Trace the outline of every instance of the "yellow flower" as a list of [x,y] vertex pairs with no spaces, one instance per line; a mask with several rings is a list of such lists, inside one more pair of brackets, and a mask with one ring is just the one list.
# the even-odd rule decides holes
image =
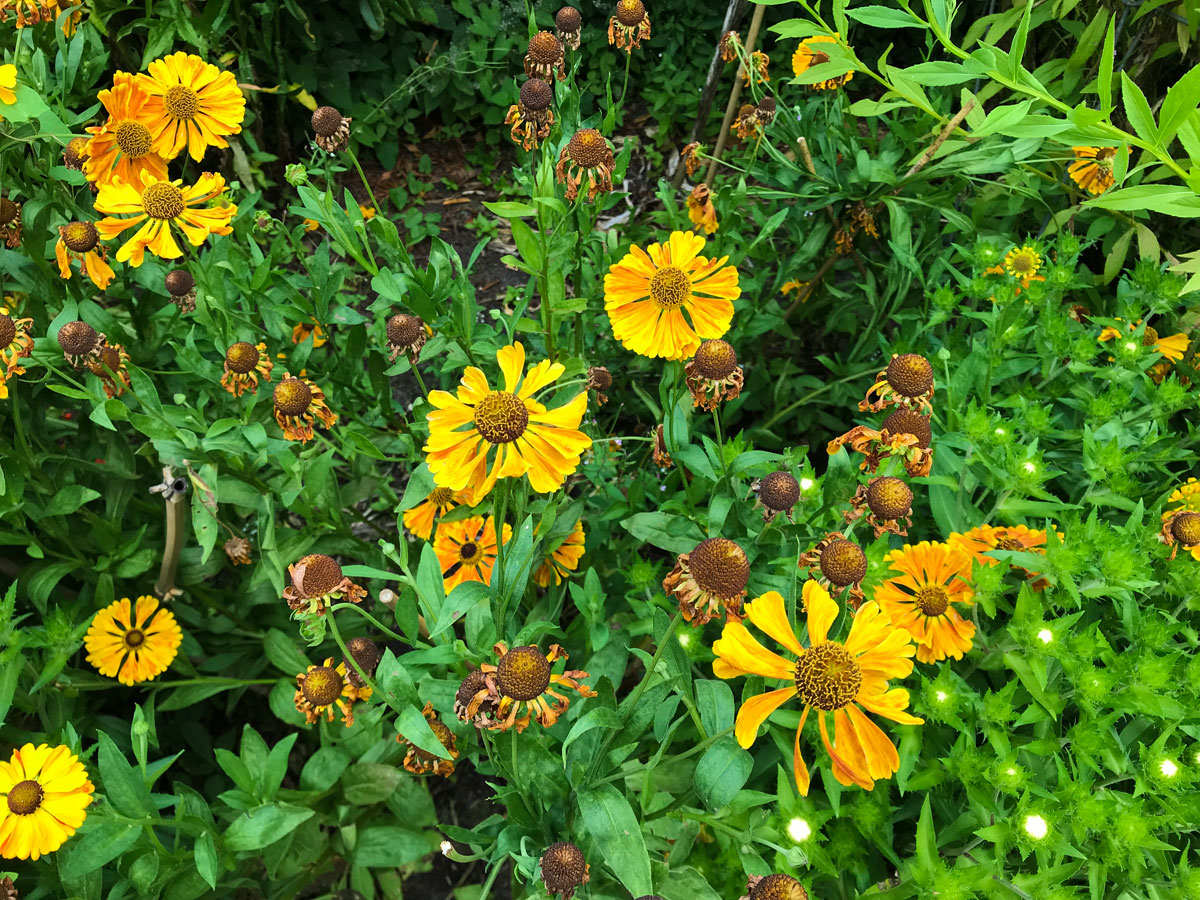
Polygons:
[[563,579],[578,568],[579,562],[584,553],[585,533],[580,519],[560,546],[554,549],[534,573],[534,583],[541,587],[547,587],[553,577],[554,585],[562,584]]
[[167,181],[167,164],[152,148],[152,138],[144,111],[148,96],[134,76],[124,72],[116,72],[111,90],[102,90],[96,95],[110,116],[103,125],[85,129],[93,136],[87,142],[82,170],[90,181],[103,184],[117,179],[136,187],[141,185],[146,177],[153,181]]
[[85,821],[87,807],[92,803],[94,788],[84,767],[68,747],[26,744],[19,749],[14,749],[9,762],[0,764],[0,857],[7,859],[37,859],[60,848]]
[[526,354],[520,342],[499,349],[496,356],[505,381],[503,391],[492,390],[483,372],[474,366],[466,368],[456,395],[440,390],[429,392],[429,403],[436,408],[427,415],[430,431],[424,450],[436,484],[457,491],[468,491],[470,505],[475,505],[491,491],[498,478],[528,476],[531,488],[540,494],[556,491],[577,467],[582,453],[593,441],[578,429],[587,405],[586,390],[556,409],[548,409],[533,396],[556,381],[566,370],[562,364],[543,360],[523,375]]
[[71,259],[79,260],[81,273],[91,279],[99,289],[105,290],[116,275],[107,261],[107,250],[99,242],[99,234],[94,223],[76,221],[59,228],[60,236],[56,244],[56,256],[61,278],[68,279],[72,278]]
[[[473,581],[489,584],[498,552],[494,519],[475,516],[454,522],[444,523],[439,527],[433,546],[443,573],[445,593],[449,593],[461,583]],[[505,523],[502,532],[502,542],[507,544],[511,536],[511,526]]]
[[[1167,503],[1178,504],[1174,511],[1186,510],[1200,513],[1200,481],[1195,477],[1190,477],[1187,482],[1174,490],[1168,499]],[[1171,512],[1162,514],[1164,519],[1168,518]]]
[[311,337],[314,348],[318,348],[324,345],[328,341],[321,326],[315,320],[311,323],[301,323],[294,326],[292,334],[292,340],[295,345],[303,342]]
[[710,189],[702,183],[696,186],[687,199],[689,218],[693,224],[699,228],[703,228],[706,234],[713,234],[718,228],[717,216]]
[[[507,730],[515,726],[518,733],[522,733],[534,716],[543,727],[550,728],[569,707],[569,698],[554,690],[554,686],[576,690],[582,697],[593,697],[597,694],[578,681],[589,676],[587,672],[569,669],[561,674],[552,674],[552,665],[556,660],[569,658],[559,645],[552,645],[549,654],[543,655],[537,646],[522,646],[509,649],[505,643],[497,642],[493,648],[499,657],[497,665],[483,664],[480,668],[486,684],[471,699],[465,710],[467,719],[474,717],[483,701],[491,699],[495,702],[494,719],[487,720],[486,726],[493,730]],[[519,715],[524,708],[524,716]]]
[[96,613],[85,637],[86,659],[104,676],[117,678],[120,683],[130,685],[154,679],[168,668],[175,657],[182,640],[182,632],[173,614],[151,596],[139,596],[134,602],[125,597]]
[[294,704],[297,710],[304,715],[308,724],[314,724],[324,715],[331,724],[336,715],[334,706],[341,711],[345,727],[351,727],[354,722],[353,706],[355,702],[368,700],[372,695],[372,688],[366,685],[356,686],[347,675],[345,662],[333,667],[333,658],[328,658],[319,666],[308,666],[305,672],[297,675],[297,689],[294,695]]
[[1020,280],[1023,288],[1027,288],[1032,280],[1044,280],[1044,277],[1037,274],[1042,264],[1042,257],[1034,247],[1027,244],[1009,251],[1004,258],[1003,265],[1005,271],[1010,275]]
[[327,405],[323,391],[312,381],[303,377],[296,378],[285,372],[273,392],[273,408],[277,423],[283,431],[285,438],[304,443],[314,438],[313,424],[318,417],[326,429],[336,423],[338,417]]
[[[831,761],[833,775],[840,784],[872,789],[876,780],[888,778],[900,768],[897,750],[882,730],[865,714],[864,710],[902,724],[923,724],[923,720],[904,712],[909,702],[908,690],[888,687],[888,679],[905,677],[912,672],[914,648],[908,633],[891,625],[876,602],[865,603],[854,616],[845,643],[828,640],[828,631],[838,617],[839,606],[816,581],[806,581],[801,595],[807,615],[808,648],[800,643],[789,621],[782,596],[771,591],[746,605],[745,611],[751,622],[797,657],[794,663],[763,647],[740,621],[726,622],[720,639],[713,644],[715,676],[724,679],[753,674],[789,682],[786,687],[755,696],[743,703],[735,722],[735,736],[743,749],[753,745],[759,726],[786,701],[799,696],[804,708],[795,736],[793,766],[800,795],[808,796],[811,776],[800,752],[800,736],[810,712],[816,709],[820,735]],[[830,741],[826,720],[827,712],[833,712],[834,740]]]
[[[1048,532],[1041,529],[1031,529],[1024,525],[998,527],[985,524],[961,533],[952,533],[947,540],[949,544],[971,555],[975,562],[992,567],[1001,561],[986,554],[995,549],[1029,551],[1044,555]],[[1035,579],[1030,586],[1037,591],[1043,590],[1050,582],[1036,577],[1039,573],[1022,569],[1031,578]],[[1057,532],[1060,541],[1064,536],[1061,532]]]
[[130,216],[126,218],[106,217],[95,224],[102,238],[108,240],[141,223],[145,222],[117,252],[116,259],[121,262],[129,262],[135,267],[141,266],[146,248],[162,259],[175,259],[183,255],[171,231],[172,223],[180,228],[193,246],[201,246],[210,234],[228,235],[233,231],[230,222],[238,210],[236,205],[194,208],[224,193],[225,181],[220,174],[202,173],[194,186],[182,187],[182,181],[144,179],[142,188],[121,182],[101,183],[95,205],[98,212]]
[[895,626],[908,632],[917,644],[916,659],[922,662],[936,662],[951,656],[959,660],[971,647],[976,625],[961,616],[954,604],[973,605],[973,589],[968,580],[971,573],[971,558],[965,551],[949,544],[924,542],[914,546],[905,544],[903,549],[891,551],[886,557],[893,570],[902,573],[882,583],[875,590],[874,598]]
[[[24,374],[25,370],[20,363],[22,359],[31,355],[34,341],[29,332],[33,322],[32,318],[16,318],[12,314],[16,310],[7,306],[0,306],[0,400],[8,397],[7,381],[17,375]],[[10,302],[12,298],[4,298]]]
[[224,136],[239,133],[245,110],[245,100],[232,73],[224,72],[194,55],[178,52],[149,63],[148,74],[139,75],[138,79],[148,96],[143,109],[144,119],[149,125],[155,151],[166,159],[173,159],[186,149],[195,161],[201,161],[208,146],[223,148],[229,146]]
[[781,288],[781,293],[785,296],[796,290],[799,299],[801,303],[806,302],[811,297],[810,282],[792,279],[785,282]]
[[403,512],[402,518],[404,526],[416,537],[422,540],[428,540],[433,528],[434,520],[460,505],[462,501],[456,492],[444,487],[436,487],[421,503]]
[[[1160,337],[1156,329],[1146,325],[1143,331],[1141,343],[1143,347],[1149,347],[1169,360],[1174,361],[1183,360],[1191,341],[1186,333],[1180,333],[1164,338]],[[1116,328],[1110,326],[1102,329],[1098,340],[1103,342],[1122,337],[1121,332]],[[1133,334],[1142,323],[1140,319],[1131,323],[1127,323],[1128,334]],[[1131,350],[1136,349],[1136,344],[1127,348]]]
[[1068,173],[1071,179],[1091,195],[1100,195],[1114,184],[1113,163],[1117,148],[1072,147],[1076,160],[1068,165]]
[[16,100],[15,90],[17,78],[17,70],[15,65],[9,64],[0,65],[0,103],[8,105],[14,104]]
[[[818,35],[807,38],[800,43],[792,58],[792,65],[795,76],[799,77],[811,67],[828,62],[830,57],[816,45],[823,43],[837,43],[839,35]],[[834,90],[851,80],[855,72],[851,70],[840,76],[814,83],[808,86],[812,90]]]
[[224,369],[221,381],[222,386],[235,397],[239,397],[243,393],[248,390],[252,393],[257,393],[259,375],[269,383],[274,364],[267,353],[265,342],[254,345],[244,341],[237,341],[229,347],[225,356]]
[[740,296],[737,268],[725,265],[728,257],[708,259],[699,255],[706,243],[705,239],[689,231],[672,233],[666,245],[651,243],[645,252],[635,244],[621,261],[612,265],[604,278],[605,306],[615,336],[627,349],[644,356],[676,360],[692,356],[703,338],[721,338],[730,328],[734,310],[732,301]]

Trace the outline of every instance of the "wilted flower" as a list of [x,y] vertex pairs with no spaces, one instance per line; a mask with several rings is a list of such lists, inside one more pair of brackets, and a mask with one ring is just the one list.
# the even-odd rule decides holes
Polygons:
[[774,119],[777,111],[777,102],[774,96],[765,96],[758,103],[755,114],[760,124],[764,126],[771,123]]
[[122,345],[106,343],[84,361],[89,370],[100,379],[107,397],[112,398],[122,395],[127,387],[132,386],[126,364],[131,358]]
[[741,44],[739,32],[731,30],[726,32],[719,41],[719,51],[721,59],[726,63],[735,61],[738,56],[738,48]]
[[768,70],[770,60],[768,55],[761,51],[755,50],[750,54],[748,67],[743,67],[740,73],[747,87],[750,85],[753,73],[759,85],[770,81]]
[[99,244],[99,235],[94,223],[77,221],[59,227],[59,239],[56,244],[56,254],[61,278],[70,279],[72,275],[71,259],[79,260],[81,273],[91,279],[96,286],[102,290],[106,289],[116,275],[107,262],[107,250]]
[[842,514],[848,524],[857,520],[866,512],[868,523],[872,526],[876,540],[886,531],[901,536],[907,536],[907,528],[900,528],[903,519],[908,527],[912,525],[911,512],[913,497],[912,491],[902,479],[892,476],[874,478],[866,485],[859,484],[849,509]]
[[154,596],[140,596],[134,601],[124,598],[95,613],[84,640],[88,662],[106,677],[117,678],[120,683],[130,685],[154,679],[168,668],[176,656],[182,640],[182,632],[173,614]]
[[801,884],[789,875],[776,873],[765,876],[748,876],[747,883],[747,894],[738,900],[809,900],[809,896]]
[[[59,330],[57,340],[64,353],[65,360],[76,369],[83,367],[86,357],[90,356],[105,344],[105,339],[89,324],[77,320],[65,323]],[[32,338],[29,345],[32,346]]]
[[351,661],[355,663],[369,676],[373,675],[382,657],[378,644],[366,637],[358,636],[346,641],[346,649],[348,653],[344,660],[348,679],[356,686],[360,686],[366,683]]
[[411,773],[421,775],[430,773],[447,777],[454,773],[455,765],[454,761],[458,756],[455,737],[448,727],[442,723],[433,709],[431,702],[427,702],[424,707],[422,713],[436,737],[449,754],[452,759],[444,759],[417,746],[399,733],[396,740],[407,745],[407,752],[402,766]]
[[332,557],[322,554],[311,554],[303,557],[296,563],[289,565],[288,572],[291,583],[283,590],[283,598],[294,612],[324,615],[331,604],[340,601],[359,603],[367,596],[366,589],[354,583],[344,575],[340,566]]
[[934,377],[932,367],[928,360],[918,354],[894,354],[886,369],[880,372],[864,400],[859,403],[859,410],[878,412],[893,404],[921,410],[931,409],[931,399],[934,393]]
[[505,119],[505,125],[511,125],[510,134],[512,140],[520,144],[527,152],[537,148],[540,142],[546,139],[555,120],[553,111],[550,107],[554,97],[553,88],[542,78],[529,78],[520,88],[518,103],[511,106]]
[[427,340],[427,327],[420,317],[399,312],[388,319],[386,325],[386,334],[390,360],[394,362],[396,358],[401,352],[405,353],[411,365],[416,365],[421,351]]
[[720,338],[703,342],[697,349],[694,358],[685,365],[685,380],[693,398],[693,405],[709,411],[715,410],[721,402],[739,397],[744,381],[743,369],[737,364],[737,356],[732,345]]
[[578,680],[588,677],[587,671],[568,670],[560,674],[552,674],[552,666],[555,661],[569,658],[559,645],[553,644],[548,655],[543,655],[536,646],[522,646],[509,649],[504,642],[497,642],[493,648],[499,657],[497,665],[483,664],[481,668],[487,682],[488,692],[477,696],[466,708],[467,718],[473,718],[477,713],[480,704],[491,695],[498,697],[494,721],[487,726],[495,730],[506,730],[515,727],[518,733],[523,732],[533,717],[545,728],[553,726],[569,706],[569,699],[551,686],[576,690],[582,697],[593,697],[597,694]]
[[588,883],[590,867],[586,862],[582,852],[576,845],[568,842],[559,842],[552,845],[544,852],[539,861],[543,882],[550,895],[560,894],[563,900],[569,900],[577,888]]
[[609,19],[608,40],[610,45],[614,44],[619,48],[624,48],[629,55],[633,49],[640,46],[641,41],[650,39],[651,33],[651,24],[643,0],[618,0],[615,15]]
[[809,570],[810,576],[815,568],[820,570],[820,585],[836,588],[839,592],[849,587],[849,603],[857,610],[863,600],[861,583],[867,572],[867,561],[865,553],[858,545],[848,540],[839,532],[830,532],[798,559],[798,565]]
[[368,686],[355,686],[346,676],[346,668],[343,662],[334,667],[334,658],[328,658],[319,666],[308,666],[305,672],[297,675],[297,689],[294,695],[294,703],[297,710],[304,715],[308,724],[314,724],[324,715],[331,724],[336,716],[334,707],[341,711],[345,727],[351,727],[354,722],[353,706],[356,702],[369,700],[373,690]]
[[747,103],[740,106],[734,121],[734,130],[738,138],[743,140],[761,135],[763,123],[758,115],[758,109],[756,105]]
[[788,519],[794,522],[792,511],[800,496],[800,485],[794,476],[784,471],[778,471],[769,474],[753,486],[757,494],[758,501],[763,507],[763,521],[770,522],[780,512],[785,513]]
[[613,188],[611,177],[614,165],[614,156],[603,135],[595,129],[586,128],[578,131],[573,135],[561,152],[555,171],[558,183],[566,182],[565,196],[570,201],[575,201],[585,174],[588,182],[588,200],[592,201],[599,192],[611,192]]
[[712,201],[711,191],[706,184],[700,183],[694,187],[686,202],[688,209],[689,218],[693,224],[699,228],[703,228],[706,234],[713,234],[719,228],[715,207]]
[[325,401],[325,395],[315,383],[306,378],[296,378],[285,372],[280,382],[274,389],[273,406],[276,420],[286,439],[305,442],[314,438],[313,424],[317,417],[327,429],[337,422],[338,415],[330,410]]
[[6,196],[0,196],[0,234],[3,238],[6,246],[10,249],[15,249],[21,245],[22,225],[22,204],[14,201]]
[[736,621],[742,619],[741,602],[746,595],[750,571],[749,561],[745,551],[733,541],[720,537],[713,537],[700,542],[690,553],[680,554],[673,569],[663,581],[663,589],[667,596],[676,598],[685,620],[697,627],[723,615],[726,621]]
[[607,402],[608,398],[604,392],[610,389],[612,385],[612,375],[606,367],[592,366],[587,371],[587,389],[596,392],[597,406],[602,406]]
[[224,371],[221,381],[222,386],[237,398],[248,389],[252,394],[257,392],[259,375],[268,383],[274,364],[270,359],[265,343],[252,344],[243,340],[230,345],[225,355]]
[[566,75],[564,64],[564,46],[555,35],[548,31],[539,31],[530,38],[524,60],[524,72],[529,77],[537,77],[550,82],[554,77],[564,81]]
[[489,678],[482,670],[472,670],[461,683],[456,693],[454,708],[455,715],[462,721],[470,721],[478,728],[492,728],[495,723],[495,714],[499,704],[499,694],[493,678]]
[[665,439],[665,429],[663,424],[659,424],[654,430],[653,435],[653,446],[652,457],[654,462],[661,468],[671,468],[674,464],[672,459],[669,454]]
[[245,111],[245,101],[232,72],[224,71],[194,55],[177,52],[149,63],[148,74],[137,75],[138,83],[148,96],[141,112],[153,138],[153,149],[165,159],[173,159],[186,149],[194,161],[200,162],[209,146],[223,148],[230,146],[224,136],[240,133]]
[[225,541],[223,545],[223,550],[232,565],[247,565],[252,562],[250,541],[242,537],[234,536]]
[[[830,56],[818,47],[823,43],[837,44],[838,34],[833,35],[819,35],[807,38],[800,43],[792,58],[793,71],[797,78],[813,66],[829,62]],[[809,90],[835,90],[853,78],[855,72],[851,70],[842,75],[829,79],[816,82],[809,85]]]
[[579,562],[585,551],[585,533],[580,519],[561,544],[550,553],[534,573],[533,580],[540,587],[548,587],[552,578],[555,585],[561,584],[566,577],[578,568]]
[[20,361],[31,355],[35,343],[29,331],[34,321],[30,318],[18,318],[11,315],[16,310],[6,306],[0,306],[0,399],[6,398],[8,394],[7,381],[17,375],[24,374],[25,370]]
[[577,51],[580,46],[582,19],[578,10],[571,6],[565,6],[556,13],[555,20],[557,37],[563,45]]
[[164,278],[164,284],[172,301],[182,313],[188,313],[194,311],[196,307],[196,288],[195,279],[186,268],[177,268],[167,272]]
[[331,153],[340,152],[347,148],[350,135],[350,123],[353,119],[345,117],[335,108],[331,106],[321,106],[314,111],[311,118],[311,126],[314,132],[314,140],[322,150]]
[[681,159],[685,166],[685,170],[688,176],[693,176],[700,166],[701,162],[699,154],[702,145],[698,142],[691,142],[684,147],[681,152]]
[[849,211],[849,217],[855,230],[860,230],[872,238],[878,238],[879,236],[874,216],[870,209],[864,202],[860,200],[851,205]]
[[136,76],[119,71],[114,74],[112,88],[98,92],[97,97],[110,116],[104,124],[86,129],[92,136],[86,145],[82,170],[89,181],[99,183],[120,180],[136,187],[147,177],[153,181],[168,181],[166,161],[153,149],[153,140],[146,111],[148,95]]

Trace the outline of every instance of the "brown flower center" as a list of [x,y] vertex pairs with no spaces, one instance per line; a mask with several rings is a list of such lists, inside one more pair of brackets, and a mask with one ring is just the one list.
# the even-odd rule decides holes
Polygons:
[[6,349],[12,345],[16,339],[17,333],[16,324],[10,315],[0,313],[0,349]]
[[459,546],[459,552],[460,562],[464,564],[471,564],[477,561],[482,555],[480,548],[475,542],[467,542]]
[[170,182],[162,181],[152,184],[146,188],[142,195],[142,203],[144,211],[152,218],[163,220],[173,220],[181,215],[185,207],[183,194],[180,188]]
[[311,704],[318,707],[327,706],[336,701],[343,691],[344,679],[334,668],[327,666],[316,666],[310,668],[304,677],[301,686],[301,691],[306,700]]
[[565,6],[558,11],[555,18],[556,27],[559,31],[568,33],[578,31],[581,27],[582,22],[581,15],[578,10],[571,6]]
[[601,134],[595,129],[582,129],[574,134],[568,144],[568,157],[579,166],[586,169],[596,168],[607,162],[608,150],[607,143]]
[[528,112],[539,112],[548,109],[553,99],[553,90],[547,82],[539,78],[529,78],[522,85],[519,92],[520,105]]
[[146,638],[145,633],[138,629],[132,629],[124,633],[123,642],[126,647],[132,650],[141,647],[145,642]]
[[302,558],[297,565],[297,569],[303,566],[303,571],[299,578],[300,582],[297,586],[306,597],[311,598],[322,597],[332,592],[339,587],[344,579],[340,566],[332,557],[322,554],[311,554]]
[[829,62],[830,58],[828,54],[822,51],[816,51],[811,54],[812,65],[817,65]]
[[919,589],[915,596],[915,603],[924,615],[930,617],[938,617],[946,611],[949,605],[949,597],[944,587],[937,585],[929,585]]
[[933,388],[933,372],[931,364],[922,356],[910,353],[896,356],[889,362],[886,372],[886,380],[896,393],[909,398],[915,398],[925,396]]
[[650,292],[652,300],[659,308],[669,310],[678,308],[689,299],[691,291],[691,283],[686,273],[679,266],[669,265],[657,270],[650,283]]
[[866,556],[860,547],[850,541],[839,539],[829,544],[820,555],[819,566],[822,573],[831,583],[839,587],[843,587],[860,582],[866,573],[867,565]]
[[273,395],[275,409],[285,416],[302,416],[309,408],[313,400],[312,391],[305,382],[297,378],[285,378],[276,386]]
[[834,642],[825,642],[812,647],[804,652],[796,662],[795,681],[798,695],[804,703],[823,711],[833,711],[849,705],[857,695],[863,679],[862,669],[842,645]]
[[36,780],[23,780],[14,785],[8,792],[7,804],[12,814],[20,816],[32,815],[41,805],[44,795],[41,785]]
[[242,340],[231,345],[227,351],[225,361],[230,371],[239,374],[246,374],[254,370],[259,361],[259,352],[253,344]]
[[1200,545],[1200,514],[1192,512],[1184,512],[1174,518],[1171,529],[1173,537],[1182,545],[1189,548]]
[[84,161],[88,158],[87,147],[90,139],[80,137],[75,137],[70,140],[64,149],[64,160],[69,168],[79,169]]
[[737,355],[732,346],[724,340],[717,339],[703,342],[697,350],[694,359],[695,369],[703,378],[713,381],[719,381],[729,376],[737,366]]
[[135,120],[125,120],[118,125],[115,131],[115,141],[122,154],[129,159],[138,159],[145,156],[150,152],[152,144],[151,134],[145,125]]
[[617,5],[616,12],[616,18],[621,25],[631,27],[639,25],[646,16],[646,10],[642,0],[620,0]]
[[168,272],[163,280],[168,291],[172,296],[179,297],[186,295],[195,287],[195,280],[187,269],[179,268]]
[[518,701],[529,701],[540,697],[550,685],[551,669],[549,661],[536,646],[521,646],[512,649],[501,657],[497,666],[496,680],[499,690],[502,695]]
[[748,582],[750,571],[748,557],[741,547],[731,540],[719,537],[704,540],[694,548],[688,556],[688,567],[694,580],[701,590],[724,600],[735,598],[743,592]]
[[546,850],[540,860],[542,875],[547,891],[552,894],[565,894],[582,885],[587,875],[587,864],[581,850],[573,844],[566,842],[560,842],[552,845]]
[[799,483],[790,473],[780,471],[771,473],[764,477],[759,489],[759,498],[766,508],[777,512],[789,510],[795,505],[799,498],[800,490]]
[[164,96],[164,104],[168,112],[177,119],[191,119],[200,111],[200,102],[197,92],[189,87],[181,84],[171,87]]
[[560,61],[563,57],[564,52],[563,47],[555,35],[547,31],[542,31],[535,34],[530,40],[528,46],[528,56],[535,62],[545,64],[554,64]]
[[997,548],[1005,550],[1014,551],[1023,549],[1022,543],[1017,539],[1009,537],[1001,538],[997,543]]
[[97,358],[89,359],[87,364],[89,369],[99,377],[110,378],[110,373],[115,374],[119,372],[121,367],[121,359],[120,352],[116,347],[106,346],[100,349]]
[[929,417],[905,408],[900,408],[895,411],[884,420],[881,428],[892,435],[903,434],[910,434],[917,438],[917,446],[923,449],[927,449],[931,446],[932,434]]
[[401,313],[393,316],[387,322],[386,328],[388,343],[398,347],[405,348],[414,344],[418,339],[423,329],[421,319],[410,315]]
[[67,248],[76,253],[85,253],[94,249],[99,241],[99,235],[93,223],[76,221],[69,224],[64,228],[62,237]]
[[20,209],[18,204],[6,197],[0,198],[0,225],[6,225],[16,218]]
[[63,324],[58,333],[57,339],[64,351],[73,356],[79,356],[92,352],[99,338],[96,332],[91,326],[84,322],[77,320]]
[[454,497],[454,490],[444,487],[436,487],[430,494],[427,499],[436,505],[441,506],[450,503]]
[[[452,750],[454,746],[454,735],[445,724],[435,719],[428,723],[430,728],[443,746],[448,750]],[[441,758],[414,745],[411,745],[415,756],[424,763],[431,763]]]
[[317,134],[326,137],[332,136],[338,131],[342,124],[343,118],[341,114],[337,109],[330,106],[323,106],[315,110],[311,119],[312,127]]
[[866,493],[867,506],[875,516],[888,520],[896,520],[910,513],[913,497],[912,491],[904,481],[897,477],[887,476],[871,480]]
[[795,879],[785,874],[778,873],[765,876],[750,893],[750,900],[808,900],[807,892]]
[[1149,326],[1145,326],[1142,341],[1143,347],[1151,347],[1158,343],[1159,339],[1159,335],[1156,329]]
[[481,436],[491,444],[502,444],[514,441],[525,432],[529,421],[529,412],[522,400],[512,393],[497,391],[491,391],[474,407],[474,424]]

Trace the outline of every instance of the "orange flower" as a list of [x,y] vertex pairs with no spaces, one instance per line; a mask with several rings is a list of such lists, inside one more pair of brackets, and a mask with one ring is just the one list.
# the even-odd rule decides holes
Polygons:
[[[498,550],[494,519],[475,516],[455,522],[444,523],[439,527],[434,543],[434,549],[442,568],[444,581],[444,591],[448,594],[456,587],[466,581],[476,581],[489,585]],[[511,536],[511,526],[505,523],[503,527],[502,540],[506,545]]]
[[[948,539],[949,544],[968,554],[977,562],[990,567],[999,564],[1000,560],[988,555],[988,551],[997,549],[1034,552],[1044,555],[1047,536],[1046,530],[1031,529],[1024,525],[998,527],[984,524],[963,533],[952,533]],[[1038,579],[1030,585],[1036,590],[1043,590],[1049,583],[1044,579]],[[1037,572],[1022,570],[1032,578],[1036,578]],[[1064,536],[1062,532],[1057,532],[1060,541]]]
[[973,605],[973,589],[968,580],[971,573],[971,558],[965,551],[944,543],[920,542],[889,553],[886,557],[893,570],[902,573],[876,587],[874,598],[896,626],[908,632],[917,644],[916,660],[923,662],[936,662],[951,656],[958,660],[971,647],[976,625],[962,618],[953,604]]
[[144,175],[149,175],[152,181],[168,181],[166,161],[152,150],[152,137],[144,111],[148,96],[134,75],[118,71],[114,76],[112,89],[98,92],[97,97],[110,116],[104,125],[85,129],[94,136],[87,143],[83,171],[88,180],[103,184],[118,179],[140,189]]

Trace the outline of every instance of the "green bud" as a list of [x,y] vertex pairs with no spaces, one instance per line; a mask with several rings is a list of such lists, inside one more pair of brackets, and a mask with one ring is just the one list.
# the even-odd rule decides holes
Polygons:
[[297,162],[286,166],[285,171],[285,178],[289,184],[296,186],[305,185],[309,183],[306,166]]

